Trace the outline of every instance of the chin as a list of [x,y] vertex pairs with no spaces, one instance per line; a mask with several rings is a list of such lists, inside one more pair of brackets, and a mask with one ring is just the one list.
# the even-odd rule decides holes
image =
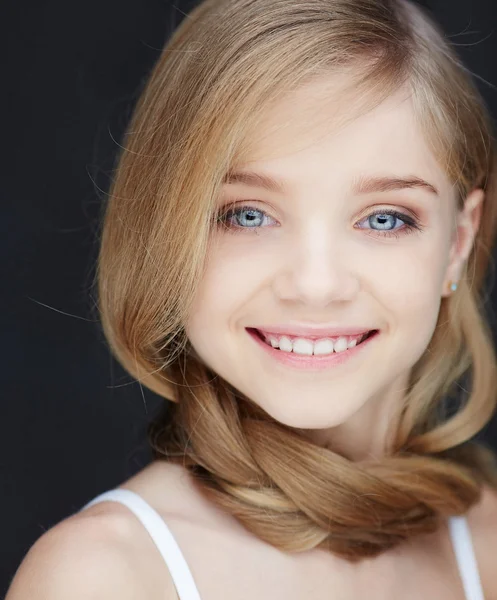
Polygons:
[[[342,401],[339,406],[334,406],[328,400],[319,404],[303,401],[301,396],[292,401],[286,401],[284,404],[279,402],[276,407],[273,402],[263,403],[257,402],[258,405],[274,419],[280,423],[289,427],[303,429],[326,429],[339,426],[345,423],[360,407]],[[277,394],[280,399],[282,394]]]

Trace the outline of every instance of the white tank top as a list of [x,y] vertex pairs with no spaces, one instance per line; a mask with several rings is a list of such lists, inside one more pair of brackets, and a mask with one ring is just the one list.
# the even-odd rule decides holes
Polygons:
[[[168,568],[176,588],[180,600],[202,600],[184,556],[170,530],[162,518],[141,496],[129,490],[116,488],[101,494],[85,505],[82,510],[102,501],[115,501],[126,505],[142,523],[156,545]],[[469,528],[466,516],[454,516],[449,518],[449,529],[465,593],[466,600],[485,600],[479,575]]]

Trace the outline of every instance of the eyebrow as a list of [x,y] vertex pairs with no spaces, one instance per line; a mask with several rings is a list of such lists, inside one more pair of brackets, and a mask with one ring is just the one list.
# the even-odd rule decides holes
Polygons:
[[[416,188],[423,189],[431,194],[439,196],[437,188],[432,184],[417,176],[408,176],[404,177],[392,176],[372,176],[360,175],[354,179],[352,187],[352,192],[357,195],[373,193],[374,192],[384,192]],[[230,171],[223,180],[223,184],[241,183],[249,186],[262,188],[269,191],[282,194],[286,192],[286,185],[284,181],[275,177],[265,174],[246,171]]]

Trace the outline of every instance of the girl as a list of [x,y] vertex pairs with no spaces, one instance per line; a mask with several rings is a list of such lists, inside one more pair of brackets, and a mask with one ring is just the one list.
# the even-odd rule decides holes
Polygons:
[[497,465],[493,452],[473,439],[491,419],[496,407],[497,369],[491,332],[485,320],[482,289],[497,226],[496,158],[489,117],[475,85],[437,26],[414,2],[401,0],[206,0],[190,13],[166,45],[139,100],[123,144],[104,219],[98,268],[99,307],[105,334],[116,357],[137,380],[173,404],[149,429],[155,461],[116,489],[106,491],[43,535],[30,549],[11,586],[7,600],[49,599],[246,600],[332,600],[497,599]]

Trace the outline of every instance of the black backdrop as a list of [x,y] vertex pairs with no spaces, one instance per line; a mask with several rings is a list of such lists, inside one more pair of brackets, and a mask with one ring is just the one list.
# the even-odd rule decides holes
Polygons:
[[[0,597],[4,594],[15,571],[30,546],[45,531],[99,493],[117,485],[147,464],[151,458],[145,439],[145,427],[161,405],[160,399],[130,378],[109,355],[95,315],[91,286],[96,255],[98,222],[118,144],[142,84],[170,34],[197,2],[146,0],[87,0],[83,2],[42,1],[18,2],[3,3],[6,46],[2,55],[2,144],[1,263],[3,270],[1,279],[0,450]],[[494,117],[497,113],[497,33],[497,6],[494,0],[428,0],[422,3],[431,9],[473,73]],[[497,419],[483,433],[483,438],[497,447]],[[491,292],[490,306],[495,304],[495,291]]]

